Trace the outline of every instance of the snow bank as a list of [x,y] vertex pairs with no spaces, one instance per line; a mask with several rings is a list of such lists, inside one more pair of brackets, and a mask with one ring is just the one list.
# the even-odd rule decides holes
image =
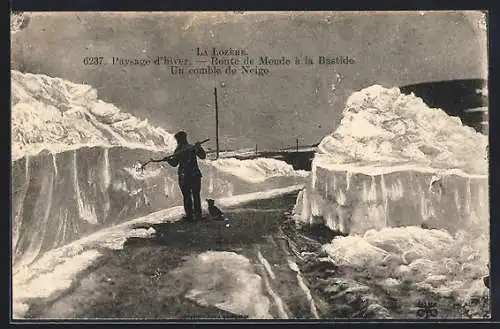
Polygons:
[[319,145],[319,153],[328,155],[333,163],[356,163],[360,162],[389,164],[389,165],[408,162],[441,169],[458,168],[472,174],[486,174],[489,166],[486,162],[488,137],[475,131],[473,128],[463,125],[458,117],[451,117],[440,109],[430,108],[419,98],[413,95],[404,95],[396,88],[387,89],[379,85],[375,85],[352,94],[347,100],[340,126],[332,134],[325,137]]
[[11,12],[10,15],[10,33],[13,34],[23,29],[28,25],[29,19],[29,18],[25,13],[21,12]]
[[[438,296],[434,299],[454,297],[461,306],[467,304],[474,300],[479,300],[490,293],[484,285],[482,277],[487,274],[487,266],[489,259],[488,233],[484,233],[479,236],[469,232],[461,231],[451,234],[443,230],[430,230],[412,226],[396,228],[384,228],[380,230],[370,230],[363,235],[335,238],[331,243],[323,246],[335,264],[351,269],[344,271],[343,277],[360,281],[364,276],[372,279],[365,284],[372,286],[377,285],[387,293],[397,297],[396,291],[401,290],[403,286],[414,293],[407,297],[399,296],[401,306],[408,306],[409,317],[416,315],[409,309],[416,305],[427,294]],[[476,316],[483,316],[479,312]]]
[[147,120],[142,120],[121,111],[113,105],[98,99],[96,90],[89,85],[73,83],[60,78],[55,78],[40,74],[22,73],[11,69],[11,98],[12,112],[11,121],[12,143],[12,159],[16,160],[25,155],[34,155],[43,150],[47,150],[53,153],[57,153],[67,150],[77,149],[84,146],[106,146],[117,145],[168,152],[175,148],[175,141],[173,135],[160,128],[151,126]]
[[309,173],[306,171],[295,171],[292,166],[282,161],[268,158],[262,158],[243,160],[229,158],[227,159],[219,159],[211,162],[211,165],[220,171],[233,175],[250,183],[254,183],[261,182],[272,177],[287,177],[291,176],[302,177],[307,177]]
[[334,133],[324,138],[313,161],[310,185],[299,195],[295,209],[295,216],[298,221],[323,223],[332,229],[350,233],[363,233],[370,229],[379,229],[386,227],[428,224],[435,228],[443,228],[454,232],[459,229],[473,228],[480,224],[484,230],[489,227],[488,178],[487,173],[488,163],[485,156],[487,137],[461,124],[459,119],[451,117],[441,110],[428,108],[419,97],[404,95],[396,88],[388,89],[375,85],[355,93],[348,98],[341,124]]
[[333,169],[315,157],[311,181],[299,195],[294,209],[295,219],[299,222],[314,224],[323,224],[333,230],[351,234],[362,234],[371,229],[380,229],[385,227],[414,226],[426,225],[433,228],[441,228],[454,232],[460,229],[477,230],[489,230],[488,176],[476,175],[463,175],[459,172],[451,171],[446,172],[426,171],[421,168],[409,166],[374,168],[347,166],[337,166]]
[[[149,164],[144,171],[138,171],[138,164],[152,157],[156,158],[163,157],[173,151],[176,144],[171,134],[131,115],[123,112],[113,105],[99,100],[95,88],[44,75],[11,71],[12,81],[12,183],[13,251],[14,263],[30,263],[44,252],[61,246],[105,227],[166,208],[182,204],[182,198],[178,187],[176,169],[164,164]],[[216,161],[199,161],[204,178],[202,184],[202,197],[218,198],[304,183],[304,174],[296,172],[284,162],[262,159],[243,161],[231,159],[223,159]]]
[[[32,261],[45,251],[61,246],[105,227],[166,208],[183,204],[178,185],[176,169],[164,164],[149,164],[144,171],[137,171],[133,164],[139,159],[148,159],[152,157],[160,157],[162,154],[139,149],[134,150],[120,147],[106,148],[96,147],[86,148],[54,154],[41,154],[31,157],[24,157],[12,163],[12,186],[13,250],[14,264],[22,259],[23,263]],[[206,161],[200,161],[200,168],[203,174],[202,187],[202,198],[219,198],[305,183],[305,176],[289,171],[260,170],[258,166],[266,163],[266,160],[248,164],[244,161],[235,160],[229,164],[236,165],[235,176],[230,166],[226,164],[223,171],[218,169],[221,165]],[[250,169],[246,177],[241,175],[239,163]],[[278,168],[288,168],[286,164],[273,163]],[[258,179],[251,180],[252,171],[258,173]]]
[[[400,316],[409,317],[416,316],[416,304],[430,294],[445,299],[451,296],[463,304],[486,299],[489,293],[483,283],[482,276],[486,275],[489,258],[489,197],[487,147],[487,137],[460,123],[460,119],[451,117],[441,110],[429,108],[421,99],[411,95],[404,95],[396,88],[388,89],[375,85],[355,93],[348,98],[341,123],[337,130],[323,139],[313,160],[310,183],[299,194],[294,211],[294,217],[298,223],[324,225],[332,230],[346,233],[350,236],[336,238],[323,247],[334,263],[342,266],[344,272],[340,281],[349,281],[354,288],[361,284],[369,292],[382,296],[386,293],[396,299],[400,310]],[[478,301],[472,316],[484,316]],[[335,291],[335,287],[324,288]]]

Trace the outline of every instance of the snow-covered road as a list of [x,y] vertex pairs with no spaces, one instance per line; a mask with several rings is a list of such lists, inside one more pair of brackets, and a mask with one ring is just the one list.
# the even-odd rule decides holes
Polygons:
[[218,204],[225,212],[229,220],[223,221],[182,222],[177,220],[183,212],[179,207],[162,211],[107,229],[52,252],[28,268],[17,269],[14,297],[14,309],[26,317],[47,318],[177,318],[232,317],[239,316],[253,318],[317,318],[318,314],[309,292],[302,281],[298,269],[279,236],[280,224],[294,205],[300,185],[287,188],[249,194],[218,200]]

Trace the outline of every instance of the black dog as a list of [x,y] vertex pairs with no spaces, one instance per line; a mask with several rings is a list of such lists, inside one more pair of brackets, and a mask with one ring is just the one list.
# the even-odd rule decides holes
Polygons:
[[219,208],[215,206],[214,202],[216,202],[212,199],[206,199],[206,200],[208,204],[208,211],[211,219],[216,220],[225,220],[224,214],[223,213]]

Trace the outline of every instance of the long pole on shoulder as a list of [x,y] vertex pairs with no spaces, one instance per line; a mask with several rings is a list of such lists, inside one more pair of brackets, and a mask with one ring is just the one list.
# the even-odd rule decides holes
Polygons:
[[[183,149],[180,150],[170,155],[170,157],[176,156],[183,153],[188,150],[193,148],[194,146],[195,145],[191,145],[190,147]],[[138,169],[139,170],[144,170],[145,166],[150,163],[153,162],[159,162],[152,159],[150,159],[150,160],[141,165]],[[197,141],[197,143],[201,145],[209,141],[211,139],[206,139],[198,143]]]
[[219,157],[219,127],[218,108],[217,91],[217,87],[214,87],[215,106],[215,111],[216,129],[216,159],[220,158]]

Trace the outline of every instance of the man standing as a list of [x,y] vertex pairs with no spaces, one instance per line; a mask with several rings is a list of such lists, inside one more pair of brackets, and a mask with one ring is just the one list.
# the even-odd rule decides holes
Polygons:
[[160,162],[165,161],[174,167],[178,166],[178,176],[179,186],[183,196],[185,215],[184,219],[192,220],[194,213],[195,219],[202,219],[200,190],[201,192],[201,179],[202,175],[198,165],[197,158],[204,159],[206,158],[206,153],[199,142],[193,145],[188,143],[186,131],[180,131],[174,135],[177,142],[177,147],[173,155],[164,158],[160,160],[155,160],[151,159],[151,162]]

